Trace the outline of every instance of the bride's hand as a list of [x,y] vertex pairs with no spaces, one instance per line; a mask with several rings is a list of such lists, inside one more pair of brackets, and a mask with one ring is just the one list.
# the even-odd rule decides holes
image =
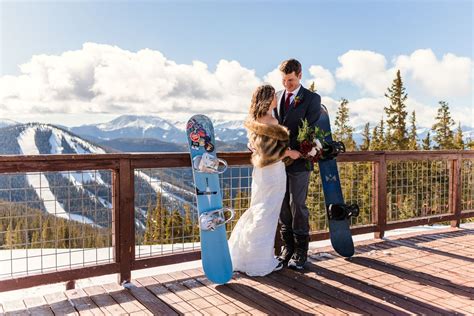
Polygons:
[[295,150],[288,149],[285,154],[287,156],[294,160],[299,159],[301,157],[301,153],[299,151]]

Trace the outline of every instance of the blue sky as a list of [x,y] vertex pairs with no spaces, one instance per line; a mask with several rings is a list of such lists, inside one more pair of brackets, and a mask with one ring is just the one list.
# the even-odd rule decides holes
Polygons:
[[[26,72],[19,69],[19,65],[31,62],[34,55],[60,56],[69,51],[82,51],[84,43],[114,46],[133,53],[146,49],[161,53],[166,59],[179,65],[192,65],[193,60],[205,63],[210,74],[215,72],[221,60],[238,62],[241,67],[254,72],[257,81],[271,81],[266,77],[284,58],[295,57],[303,63],[305,79],[313,78],[308,67],[316,65],[331,73],[335,83],[335,88],[322,89],[321,94],[336,102],[343,96],[355,101],[367,98],[380,97],[366,91],[372,89],[361,82],[360,74],[350,74],[350,67],[337,76],[337,69],[341,67],[340,57],[351,51],[371,52],[385,58],[387,72],[399,63],[392,62],[401,56],[411,57],[406,75],[412,74],[413,80],[407,77],[408,92],[415,97],[414,104],[422,104],[426,107],[434,107],[441,96],[426,94],[427,82],[418,82],[414,63],[421,58],[414,58],[413,53],[419,50],[429,50],[444,70],[443,56],[447,54],[468,59],[472,68],[473,40],[472,1],[338,1],[237,1],[150,1],[137,3],[108,1],[101,2],[41,1],[16,3],[1,1],[1,61],[0,78],[18,77]],[[88,115],[102,119],[125,113],[110,108],[94,114],[86,106],[83,112],[72,112],[66,109],[58,109],[54,114],[67,120],[80,121]],[[459,92],[445,97],[458,111],[472,110],[472,75],[469,79],[471,93]],[[34,118],[30,110],[27,116],[18,115],[17,120]],[[130,105],[118,104],[119,110]],[[37,118],[42,121],[42,114],[38,111]],[[132,107],[131,112],[144,112]],[[28,75],[33,76],[34,70],[29,70]],[[96,106],[92,100],[89,108]],[[451,76],[457,72],[447,72]],[[358,60],[364,57],[352,57]]]

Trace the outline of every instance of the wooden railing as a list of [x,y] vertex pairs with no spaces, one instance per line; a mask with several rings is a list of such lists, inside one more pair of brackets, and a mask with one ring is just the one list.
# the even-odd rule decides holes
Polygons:
[[[474,160],[474,151],[410,151],[398,152],[369,151],[344,153],[337,157],[337,161],[342,163],[351,162],[369,162],[373,164],[371,217],[372,223],[352,228],[352,234],[374,233],[375,238],[384,237],[384,231],[407,227],[449,221],[453,227],[457,227],[462,219],[474,217],[474,209],[461,210],[462,196],[461,170],[462,160]],[[187,251],[143,259],[137,259],[135,255],[134,194],[134,170],[146,168],[167,168],[186,167],[190,165],[189,153],[165,153],[163,154],[117,154],[71,155],[23,156],[0,156],[0,174],[10,173],[97,170],[110,170],[112,174],[112,245],[114,252],[114,262],[110,263],[11,278],[0,280],[0,292],[56,282],[67,282],[70,287],[74,286],[74,280],[96,276],[118,273],[118,283],[129,282],[133,270],[200,259],[200,250]],[[449,213],[396,221],[387,222],[387,163],[391,161],[421,161],[443,160],[449,162]],[[230,166],[250,164],[250,154],[246,152],[224,152],[217,155],[227,161]],[[328,239],[328,232],[312,231],[311,241]]]

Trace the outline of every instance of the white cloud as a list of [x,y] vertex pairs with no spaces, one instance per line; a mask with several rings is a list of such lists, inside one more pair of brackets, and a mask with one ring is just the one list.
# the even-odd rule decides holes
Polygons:
[[337,58],[342,65],[336,71],[336,79],[349,81],[362,89],[362,93],[374,97],[382,96],[386,91],[395,77],[395,73],[399,69],[407,87],[411,86],[421,90],[424,96],[442,98],[465,97],[472,94],[472,71],[473,63],[469,57],[460,57],[450,53],[446,54],[439,60],[431,49],[420,49],[415,51],[410,55],[401,55],[393,58],[392,67],[388,68],[385,56],[371,51],[351,50]]
[[[21,75],[0,77],[0,115],[19,121],[35,116],[43,117],[63,114],[108,116],[127,113],[148,114],[179,118],[195,113],[216,113],[216,118],[242,118],[247,112],[253,90],[263,82],[268,82],[278,90],[283,89],[278,67],[259,79],[254,69],[248,69],[235,60],[220,60],[212,73],[204,62],[195,61],[190,64],[179,64],[165,57],[161,52],[148,49],[131,52],[115,46],[85,43],[81,49],[57,55],[37,55],[21,66]],[[338,94],[335,79],[352,82],[361,90],[361,98],[350,100],[351,125],[358,126],[368,122],[377,123],[383,115],[383,108],[389,102],[383,95],[395,76],[396,69],[401,69],[408,90],[407,111],[416,110],[417,118],[421,126],[431,126],[437,109],[435,98],[451,101],[454,96],[460,98],[450,104],[452,116],[455,120],[472,126],[472,72],[474,66],[470,58],[447,54],[438,60],[431,50],[418,50],[409,55],[403,55],[393,58],[389,66],[385,56],[374,52],[352,50],[338,57],[341,65],[335,72],[335,78],[331,72],[322,66],[314,65],[309,68],[310,78],[304,81],[306,87],[314,81],[324,103],[328,108],[334,121],[339,101],[333,98]],[[422,96],[413,94],[414,89],[424,91]]]
[[357,86],[362,89],[362,93],[374,96],[381,96],[385,93],[386,89],[390,84],[394,77],[394,70],[387,70],[386,67],[387,62],[384,56],[375,52],[358,50],[351,50],[346,53],[338,57],[338,59],[341,65],[336,71],[336,77],[340,80],[347,80],[352,82]]
[[282,79],[280,71],[278,67],[276,68],[264,76],[264,82],[271,84],[276,90],[276,91],[283,90],[284,88],[282,84]]
[[321,98],[321,103],[327,108],[329,113],[331,117],[330,116],[331,121],[334,121],[336,113],[337,113],[337,109],[339,105],[339,101],[332,98],[328,96],[324,96],[324,94]]
[[431,49],[418,49],[410,55],[402,55],[395,59],[395,67],[401,70],[401,72],[409,76],[411,80],[423,88],[424,93],[432,96],[441,98],[460,97],[471,95],[472,83],[472,61],[466,57],[459,57],[450,53],[444,55],[439,61]]
[[[383,97],[371,98],[366,97],[354,100],[349,100],[349,104],[350,124],[355,127],[363,125],[370,121],[371,127],[372,127],[379,123],[380,119],[384,116],[384,108],[387,104],[387,99]],[[334,116],[337,114],[334,112]]]
[[39,113],[49,112],[54,113],[164,113],[184,111],[190,113],[210,111],[219,112],[246,113],[253,90],[262,81],[255,75],[255,71],[243,67],[236,61],[220,60],[214,72],[210,72],[206,64],[196,61],[189,65],[176,63],[157,51],[146,49],[135,52],[130,52],[114,46],[85,43],[81,50],[69,51],[57,56],[49,56],[45,55],[33,56],[29,62],[21,66],[22,76],[5,76],[0,78],[0,110],[6,114],[14,113],[19,116],[35,111]]
[[305,81],[306,87],[310,87],[314,81],[318,93],[323,94],[329,94],[333,92],[335,88],[336,84],[333,76],[331,72],[323,67],[318,65],[314,65],[309,68],[309,72],[311,76],[311,78]]

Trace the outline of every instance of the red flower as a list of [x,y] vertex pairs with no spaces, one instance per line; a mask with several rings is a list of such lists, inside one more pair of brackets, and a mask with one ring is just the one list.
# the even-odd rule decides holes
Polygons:
[[308,140],[304,140],[300,145],[300,150],[302,155],[305,156],[312,150],[313,146]]
[[302,101],[302,97],[298,96],[296,96],[294,100],[294,108],[296,108]]

